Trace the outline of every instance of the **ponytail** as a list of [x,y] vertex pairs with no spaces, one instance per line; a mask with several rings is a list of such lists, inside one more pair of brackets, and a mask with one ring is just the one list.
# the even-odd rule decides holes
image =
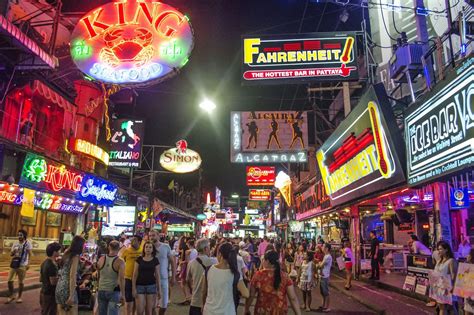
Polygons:
[[279,256],[278,252],[274,251],[267,251],[265,254],[264,259],[268,261],[273,267],[274,265],[274,281],[273,286],[276,291],[280,287],[281,281],[281,269],[279,261]]
[[239,275],[239,279],[240,277],[240,273],[238,269],[237,258],[237,253],[233,247],[231,243],[224,243],[219,247],[219,251],[222,256],[227,262],[231,271],[234,275],[234,276]]

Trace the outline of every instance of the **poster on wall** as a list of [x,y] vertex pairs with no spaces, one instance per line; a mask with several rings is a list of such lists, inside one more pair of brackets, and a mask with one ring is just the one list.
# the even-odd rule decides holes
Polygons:
[[258,111],[251,112],[231,112],[231,162],[236,163],[250,163],[254,164],[267,163],[303,163],[307,162],[308,137],[308,129],[307,112],[301,111],[276,111],[272,112]]
[[132,235],[134,228],[136,213],[136,208],[133,206],[116,206],[108,208],[107,215],[107,221],[103,223],[102,228],[102,235],[113,236],[117,236],[124,232],[127,235]]
[[407,163],[408,185],[415,186],[474,166],[474,104],[471,99],[474,88],[474,83],[472,79],[474,75],[474,58],[470,58],[449,75],[446,79],[420,100],[417,105],[410,106],[405,116],[405,132],[407,156]]
[[319,149],[316,154],[320,172],[326,191],[330,198],[332,206],[339,205],[374,192],[403,182],[405,178],[402,160],[404,159],[404,147],[402,138],[385,91],[383,85],[379,84],[370,87],[360,100],[358,104]]
[[356,36],[355,32],[335,32],[327,33],[320,32],[316,33],[283,35],[256,35],[244,36],[242,40],[243,51],[242,80],[243,84],[300,84],[304,82],[358,80],[358,74]]
[[148,1],[122,1],[115,3],[107,3],[90,11],[78,20],[71,37],[70,50],[72,59],[76,66],[86,75],[96,80],[109,84],[118,84],[128,86],[146,86],[158,83],[177,74],[182,67],[187,63],[194,45],[194,34],[188,17],[169,5],[163,3]]
[[131,168],[136,168],[140,166],[142,150],[142,146],[144,139],[144,134],[145,128],[143,120],[119,119],[113,122],[112,129],[112,136],[110,141],[109,166]]

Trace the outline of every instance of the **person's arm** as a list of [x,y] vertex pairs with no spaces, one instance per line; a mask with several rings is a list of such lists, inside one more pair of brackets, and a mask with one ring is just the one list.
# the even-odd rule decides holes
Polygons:
[[379,246],[378,242],[375,248],[375,252],[373,258],[375,260],[379,259],[378,258]]
[[192,288],[192,276],[191,267],[192,266],[188,265],[186,275],[186,282],[188,287],[191,288]]
[[451,259],[451,260],[448,266],[449,268],[449,272],[451,277],[452,283],[453,284],[454,284],[456,277],[456,272],[455,268],[454,259]]
[[301,315],[301,312],[298,299],[296,295],[295,290],[293,285],[292,285],[287,288],[287,296],[290,302],[291,306],[293,310],[296,315]]
[[158,289],[157,292],[157,298],[159,301],[160,297],[160,266],[158,263],[155,267],[155,273],[156,285]]
[[170,283],[171,285],[175,285],[174,284],[176,280],[176,262],[173,256],[170,251],[168,255],[168,259],[170,264],[171,264],[172,273],[172,277]]
[[137,279],[138,275],[138,270],[139,266],[137,262],[135,262],[134,265],[134,270],[132,278],[132,294],[135,299],[137,295],[136,284]]
[[120,257],[117,261],[119,265],[119,269],[118,267],[119,273],[119,279],[120,297],[120,302],[123,303],[125,302],[125,280],[124,276],[125,268],[125,264],[124,262]]
[[243,298],[249,298],[249,291],[245,285],[246,284],[242,281],[244,280],[239,280],[238,285],[237,283],[237,288]]
[[52,286],[56,286],[58,281],[58,272],[57,267],[53,266],[55,265],[50,265],[49,272],[48,271],[49,275],[48,278],[50,283]]
[[77,269],[78,269],[79,258],[80,257],[76,256],[72,258],[70,271],[69,274],[69,297],[67,301],[66,300],[66,304],[71,305],[75,304],[74,303],[74,298],[76,290]]
[[257,289],[252,285],[250,285],[250,290],[249,297],[250,298],[246,299],[245,305],[245,309],[244,314],[250,314],[250,308],[256,295],[257,295]]

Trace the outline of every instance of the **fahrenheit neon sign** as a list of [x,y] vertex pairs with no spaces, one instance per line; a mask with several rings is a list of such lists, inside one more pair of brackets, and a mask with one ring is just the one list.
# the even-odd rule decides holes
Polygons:
[[88,155],[100,161],[106,165],[110,164],[109,163],[109,154],[106,152],[101,148],[85,140],[81,139],[76,139],[75,138],[73,151]]
[[80,19],[73,33],[71,43],[71,54],[74,61],[80,70],[98,80],[108,83],[127,85],[146,85],[150,83],[155,83],[175,74],[177,70],[186,64],[193,47],[193,32],[187,17],[172,7],[154,0],[126,0],[106,4],[91,11]]

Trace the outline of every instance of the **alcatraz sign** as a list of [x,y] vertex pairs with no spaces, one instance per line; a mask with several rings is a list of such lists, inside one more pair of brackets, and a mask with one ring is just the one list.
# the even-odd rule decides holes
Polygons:
[[243,66],[242,77],[244,84],[264,84],[301,83],[301,81],[329,81],[354,80],[358,79],[358,71],[355,33],[313,33],[309,34],[258,36],[243,37]]
[[187,62],[194,44],[193,32],[187,17],[172,7],[154,0],[126,0],[107,3],[89,12],[80,19],[73,32],[71,42],[71,55],[74,62],[79,69],[86,74],[100,81],[107,83],[125,85],[142,86],[160,82],[176,74]]
[[474,74],[474,57],[462,65],[452,77],[447,79],[447,83],[433,91],[420,105],[405,116],[405,127],[407,151],[408,181],[409,185],[418,185],[422,183],[457,171],[462,169],[466,169],[474,164],[474,107],[473,102],[474,84],[473,80]]

